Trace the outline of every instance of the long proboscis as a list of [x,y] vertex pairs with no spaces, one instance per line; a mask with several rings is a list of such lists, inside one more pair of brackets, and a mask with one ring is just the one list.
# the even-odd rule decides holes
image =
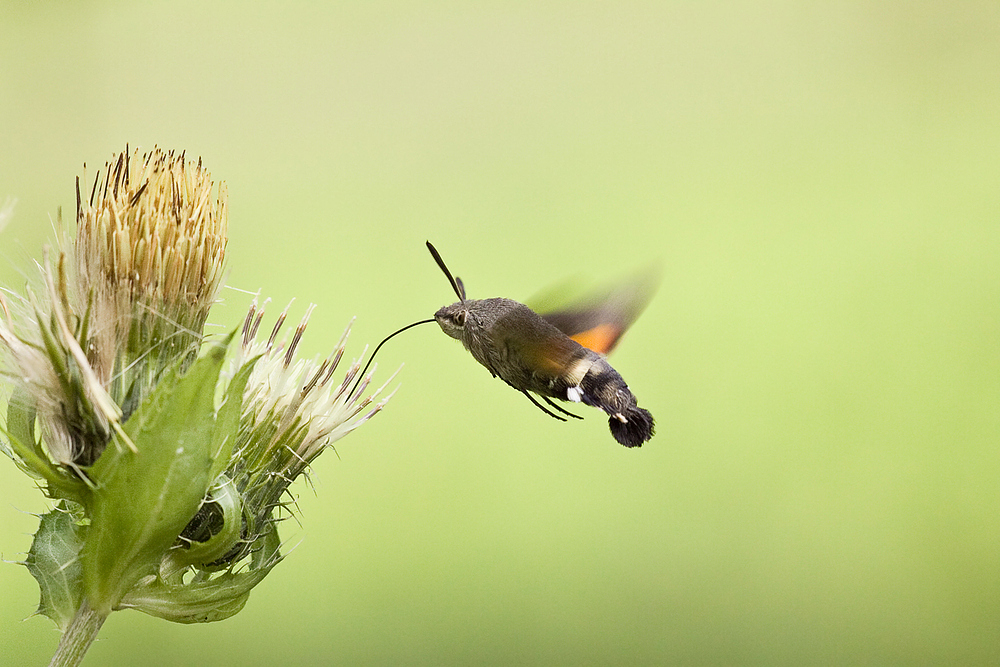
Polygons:
[[456,294],[463,303],[466,299],[464,285],[461,280],[455,278],[445,264],[442,258],[434,246],[427,240],[426,245],[438,265],[447,277]]
[[[436,322],[434,318],[430,318],[407,325],[387,336],[378,344],[364,367],[357,377],[349,395],[352,395],[357,388],[381,347],[390,339],[403,332],[414,327],[422,324]],[[426,245],[438,265],[445,274],[459,299],[464,302],[465,300],[465,293],[464,284],[453,276],[436,249],[428,240]]]
[[382,340],[375,349],[363,369],[358,375],[356,380],[348,396],[352,396],[371,365],[377,353],[386,342],[395,336],[409,329],[422,324],[435,322],[435,319],[432,318],[423,320],[405,326],[389,335]]

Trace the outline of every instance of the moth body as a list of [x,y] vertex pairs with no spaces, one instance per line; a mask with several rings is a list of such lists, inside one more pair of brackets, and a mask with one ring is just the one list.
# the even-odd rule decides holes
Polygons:
[[532,399],[528,391],[543,397],[584,404],[602,409],[608,414],[611,432],[618,442],[627,447],[636,447],[653,437],[653,415],[637,406],[637,401],[620,375],[602,355],[580,344],[525,305],[507,298],[491,298],[482,300],[467,299],[439,309],[434,317],[445,334],[460,341],[478,362],[513,388],[524,393],[544,411],[549,411]]

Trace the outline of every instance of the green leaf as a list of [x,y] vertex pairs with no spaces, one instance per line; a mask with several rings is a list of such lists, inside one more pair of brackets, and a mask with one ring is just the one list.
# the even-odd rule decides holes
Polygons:
[[217,533],[204,541],[192,540],[185,548],[173,548],[160,569],[161,577],[170,578],[172,574],[190,565],[199,565],[203,567],[218,560],[234,549],[241,541],[243,510],[242,501],[234,483],[226,477],[219,477],[215,482],[207,500],[200,509],[211,508],[216,514],[217,519],[221,526]]
[[223,620],[239,612],[245,604],[253,587],[259,583],[281,559],[279,551],[280,539],[276,530],[272,530],[268,535],[260,540],[260,549],[255,552],[255,557],[247,570],[238,572],[230,571],[216,574],[209,578],[198,578],[186,584],[172,585],[159,578],[145,581],[128,592],[120,603],[121,608],[132,608],[157,617],[180,623],[197,623]]
[[30,445],[37,455],[44,456],[36,440],[34,428],[36,416],[36,409],[31,405],[27,392],[20,388],[16,388],[8,403],[6,426],[9,435],[18,439],[26,445]]
[[36,410],[30,403],[26,392],[18,388],[8,402],[6,429],[1,431],[7,436],[9,443],[3,449],[16,462],[21,469],[33,476],[44,479],[48,484],[49,496],[82,502],[87,493],[86,483],[79,477],[68,472],[51,461],[36,438],[35,429]]
[[245,389],[253,369],[260,357],[259,356],[244,364],[231,380],[227,388],[223,403],[219,409],[215,425],[213,448],[213,463],[210,475],[213,480],[226,469],[229,463],[238,432]]
[[90,516],[92,521],[83,552],[83,571],[89,605],[97,612],[107,614],[114,609],[127,591],[142,577],[154,574],[161,560],[198,509],[211,483],[210,474],[213,461],[215,389],[225,354],[225,344],[214,345],[181,376],[175,366],[124,424],[124,433],[137,446],[138,452],[129,451],[118,435],[88,472],[98,488],[93,491]]
[[40,524],[25,562],[26,566],[40,586],[40,603],[37,611],[53,620],[64,633],[80,605],[83,596],[81,564],[79,554],[83,544],[82,529],[70,512],[63,507],[58,508],[40,517]]

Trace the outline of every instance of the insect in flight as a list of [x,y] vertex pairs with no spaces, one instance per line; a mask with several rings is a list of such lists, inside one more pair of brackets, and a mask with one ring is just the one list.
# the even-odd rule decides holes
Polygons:
[[[652,292],[651,281],[624,285],[582,305],[540,315],[524,304],[504,298],[468,299],[461,279],[453,276],[434,246],[428,241],[426,246],[447,278],[460,301],[439,309],[432,319],[422,320],[396,331],[379,344],[368,363],[385,342],[397,334],[420,324],[436,322],[447,335],[460,341],[477,361],[551,417],[563,421],[568,417],[581,418],[557,405],[551,399],[580,403],[599,408],[608,414],[611,433],[619,443],[627,447],[639,447],[654,434],[654,421],[650,412],[637,406],[637,400],[621,376],[607,361],[605,356],[644,308]],[[533,394],[541,398],[549,407],[540,404]]]

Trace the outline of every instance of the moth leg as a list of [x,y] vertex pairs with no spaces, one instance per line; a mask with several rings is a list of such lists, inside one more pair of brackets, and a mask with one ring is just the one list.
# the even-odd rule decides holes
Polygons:
[[543,400],[550,406],[560,412],[571,417],[578,419],[582,419],[584,418],[566,410],[561,407],[553,402],[546,396],[542,396]]
[[563,422],[567,421],[567,419],[558,415],[557,415],[550,411],[542,405],[532,396],[526,391],[522,390],[521,394],[522,393],[537,407],[545,413],[554,418],[558,420]]

